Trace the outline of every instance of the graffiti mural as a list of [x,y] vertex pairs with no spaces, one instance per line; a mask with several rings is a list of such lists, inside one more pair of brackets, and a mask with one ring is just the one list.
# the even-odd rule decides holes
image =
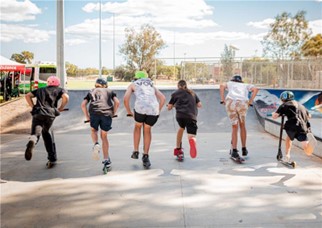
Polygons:
[[[285,90],[279,89],[260,89],[254,101],[256,108],[261,116],[265,117],[270,115],[272,112],[276,111],[281,104],[280,95]],[[322,118],[322,90],[317,91],[309,90],[291,90],[294,94],[295,100],[304,105],[313,117],[318,117]]]

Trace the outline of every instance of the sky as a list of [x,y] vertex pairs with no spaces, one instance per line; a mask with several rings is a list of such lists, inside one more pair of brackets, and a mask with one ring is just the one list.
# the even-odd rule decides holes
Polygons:
[[[184,60],[220,58],[226,45],[236,47],[236,57],[248,57],[261,56],[263,48],[260,41],[269,32],[269,24],[273,22],[275,17],[285,12],[289,13],[293,16],[298,12],[302,10],[306,11],[306,17],[314,35],[322,32],[322,0],[301,1],[279,0],[235,1],[221,0],[118,0],[64,0],[65,61],[76,65],[81,68],[93,67],[99,68],[99,3],[102,2],[101,13],[101,53],[102,65],[110,69],[125,63],[123,57],[119,52],[119,48],[125,41],[125,28],[133,28],[139,30],[142,25],[150,24],[159,32],[166,45],[157,56],[171,62]],[[0,18],[1,40],[1,55],[8,58],[14,53],[20,53],[24,51],[34,52],[34,61],[56,61],[56,14],[57,2],[52,0],[41,1],[37,0],[1,0],[0,6],[1,12]]]

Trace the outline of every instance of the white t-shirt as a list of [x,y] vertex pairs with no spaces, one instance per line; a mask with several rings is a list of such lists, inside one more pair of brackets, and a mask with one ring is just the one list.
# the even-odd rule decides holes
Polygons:
[[229,99],[236,100],[247,101],[249,100],[248,95],[251,90],[254,86],[254,85],[237,82],[229,81],[227,84],[228,93],[226,97],[227,98],[231,98]]
[[135,90],[134,93],[136,97],[134,108],[137,113],[149,115],[159,115],[159,104],[156,96],[156,92],[152,81],[147,78],[143,78],[145,79],[140,79],[133,82],[135,86]]

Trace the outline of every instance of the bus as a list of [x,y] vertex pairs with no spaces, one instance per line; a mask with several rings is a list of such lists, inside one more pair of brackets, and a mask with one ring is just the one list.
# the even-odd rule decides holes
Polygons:
[[26,67],[25,74],[21,76],[21,81],[20,88],[25,90],[25,88],[29,88],[27,89],[30,90],[43,87],[47,85],[46,82],[49,76],[56,76],[57,70],[56,63],[54,62],[46,62],[40,61],[33,64],[27,64]]

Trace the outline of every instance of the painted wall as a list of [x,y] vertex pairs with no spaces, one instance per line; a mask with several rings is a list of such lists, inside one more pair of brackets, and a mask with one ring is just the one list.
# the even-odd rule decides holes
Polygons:
[[[281,105],[280,94],[286,89],[260,89],[254,101],[256,108],[261,116],[265,117],[277,110],[277,108]],[[294,94],[295,100],[304,105],[313,117],[322,118],[322,90],[291,90]]]

